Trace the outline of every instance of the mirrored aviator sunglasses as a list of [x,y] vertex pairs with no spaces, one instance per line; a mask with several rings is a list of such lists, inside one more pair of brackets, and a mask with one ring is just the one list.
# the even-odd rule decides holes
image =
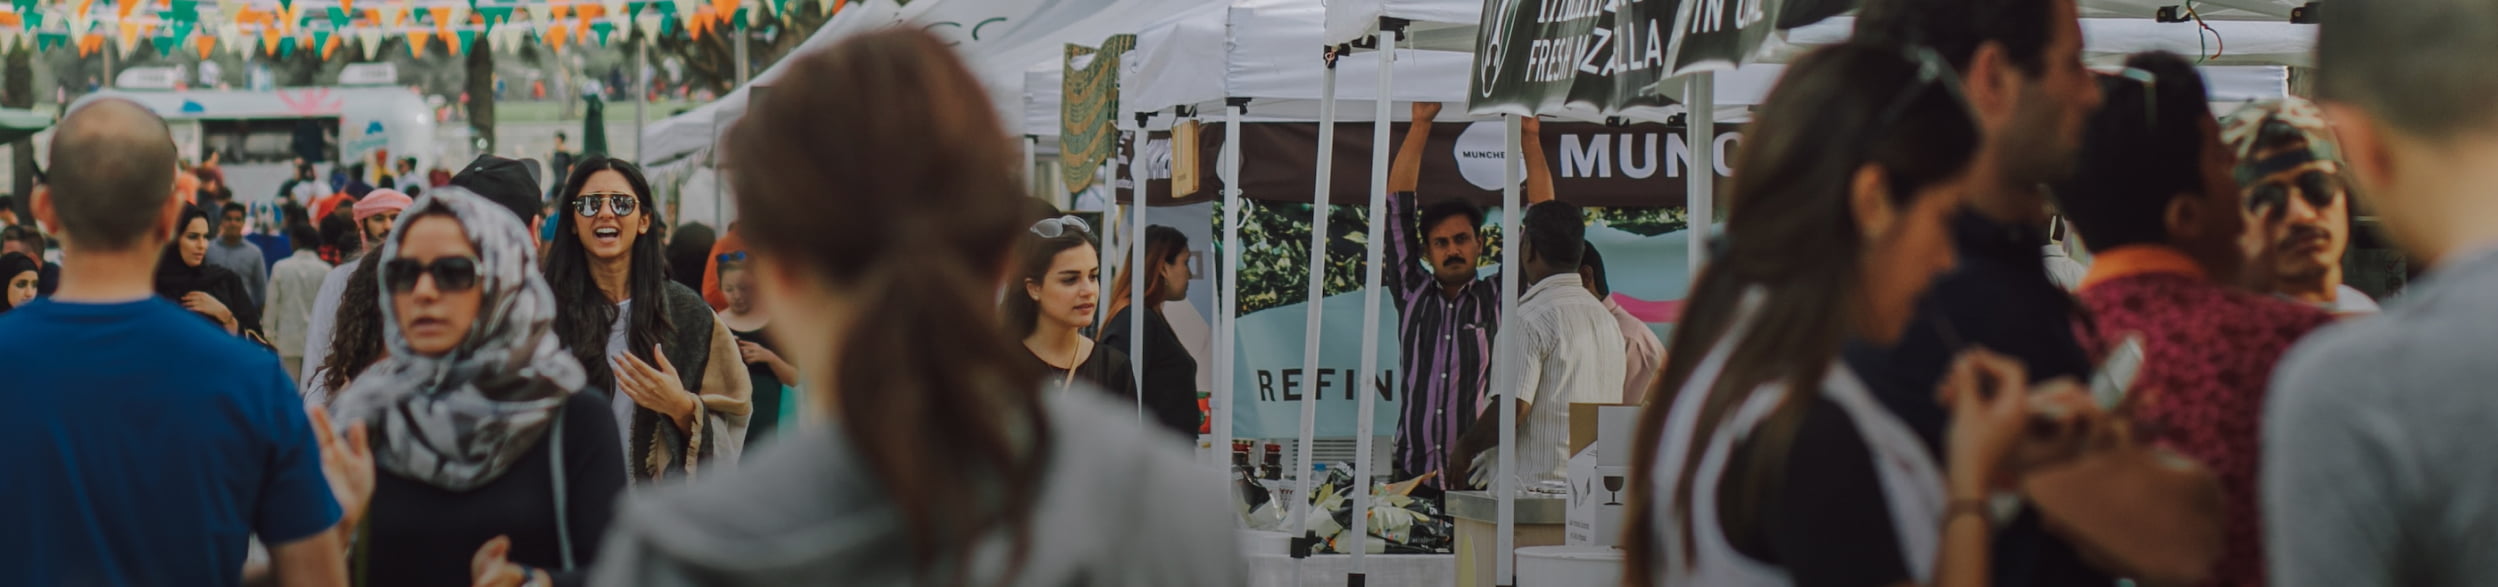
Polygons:
[[2245,203],[2248,210],[2276,218],[2285,213],[2292,194],[2319,210],[2329,207],[2345,194],[2345,190],[2337,176],[2322,170],[2311,169],[2287,178],[2275,179],[2260,183],[2249,189]]
[[443,292],[456,292],[465,291],[476,286],[478,281],[478,268],[476,260],[465,257],[445,257],[428,263],[406,258],[393,259],[382,267],[385,281],[393,293],[402,294],[412,291],[423,276],[432,275],[436,290]]
[[576,198],[573,205],[578,216],[586,218],[595,217],[602,207],[606,207],[619,217],[632,215],[636,211],[638,204],[638,197],[629,193],[602,193],[582,194]]

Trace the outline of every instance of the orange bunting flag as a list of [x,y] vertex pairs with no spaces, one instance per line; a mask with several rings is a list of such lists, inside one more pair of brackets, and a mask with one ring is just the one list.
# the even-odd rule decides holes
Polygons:
[[118,17],[125,20],[129,19],[140,0],[118,0],[115,7]]
[[444,34],[436,37],[446,45],[447,54],[455,56],[462,54],[465,49],[459,37],[453,34]]
[[83,57],[88,56],[100,49],[106,38],[101,33],[90,33],[78,39],[77,43],[79,54]]
[[549,3],[551,18],[558,20],[565,19],[571,13],[573,6],[565,3]]
[[582,4],[577,6],[575,11],[578,16],[584,19],[591,19],[600,17],[605,15],[605,7],[595,4]]
[[425,45],[432,33],[421,30],[411,30],[407,32],[406,41],[413,57],[422,58]]
[[[76,5],[74,15],[80,18],[84,18],[88,13],[94,0],[79,0]],[[82,42],[82,53],[89,52],[89,50],[83,48],[83,40]]]
[[194,37],[194,42],[201,59],[208,59],[211,55],[214,49],[216,41],[216,37],[205,34],[201,34]]
[[281,34],[275,26],[264,26],[261,29],[264,51],[272,55],[276,53]]
[[336,36],[331,36],[325,45],[321,48],[320,53],[322,59],[327,60],[331,58],[342,44],[340,37]]
[[367,19],[370,24],[383,24],[383,10],[378,8],[367,8],[365,12]]
[[740,0],[712,0],[712,6],[715,13],[715,17],[724,22],[729,18],[733,17],[738,7]]
[[544,39],[547,45],[560,48],[561,46],[565,45],[569,37],[570,29],[559,25],[552,25],[544,31]]
[[450,7],[435,7],[427,9],[434,21],[437,31],[445,35],[449,34],[448,29],[450,25]]
[[354,14],[354,4],[353,0],[339,0],[339,4],[342,11],[349,14]]

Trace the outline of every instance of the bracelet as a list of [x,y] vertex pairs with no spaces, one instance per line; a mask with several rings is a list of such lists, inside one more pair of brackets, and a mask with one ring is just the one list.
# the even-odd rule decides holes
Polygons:
[[1964,515],[1974,516],[1991,526],[1992,522],[1992,512],[1987,500],[1980,498],[1951,499],[1947,504],[1941,517],[1941,522],[1945,525]]

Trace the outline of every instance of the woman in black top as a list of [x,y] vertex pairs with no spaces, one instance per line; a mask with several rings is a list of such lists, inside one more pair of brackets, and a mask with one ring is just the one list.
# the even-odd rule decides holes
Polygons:
[[717,256],[718,285],[730,304],[719,318],[736,338],[741,360],[745,363],[752,385],[754,411],[746,433],[747,443],[750,447],[773,435],[787,415],[782,412],[784,385],[799,382],[796,368],[780,356],[769,331],[772,318],[747,268],[749,258],[746,251],[736,250]]
[[213,321],[228,332],[236,334],[257,333],[260,329],[260,309],[249,301],[248,294],[239,276],[223,268],[204,262],[210,242],[208,214],[199,208],[186,205],[178,222],[175,241],[167,245],[153,278],[157,294]]
[[351,573],[360,585],[454,585],[512,576],[541,581],[578,582],[577,572],[594,561],[617,498],[627,483],[613,416],[600,395],[585,392],[585,371],[550,331],[555,300],[535,264],[534,241],[510,211],[456,187],[433,191],[409,209],[371,262],[379,263],[387,359],[367,369],[331,404],[341,424],[366,423],[377,472],[351,560]]
[[[1163,314],[1165,302],[1185,300],[1192,274],[1188,264],[1191,258],[1186,235],[1172,227],[1155,225],[1147,227],[1145,245],[1146,282],[1142,305],[1146,308],[1143,338],[1143,377],[1140,382],[1147,410],[1165,427],[1191,439],[1198,434],[1203,417],[1197,406],[1197,364]],[[1110,317],[1100,335],[1102,345],[1124,352],[1132,348],[1131,293],[1133,278],[1124,267],[1115,282],[1110,302]]]
[[1100,265],[1096,245],[1089,226],[1074,216],[1037,221],[1020,239],[1018,275],[1022,291],[1008,291],[1000,307],[1010,337],[1021,340],[1037,365],[1052,373],[1049,383],[1058,389],[1079,378],[1128,401],[1135,401],[1137,389],[1133,369],[1124,353],[1084,336],[1081,330],[1092,325],[1099,298]]

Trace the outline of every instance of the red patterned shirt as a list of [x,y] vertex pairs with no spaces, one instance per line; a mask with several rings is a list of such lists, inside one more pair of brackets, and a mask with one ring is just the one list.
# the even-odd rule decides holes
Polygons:
[[2158,443],[2201,462],[2217,474],[2226,497],[2225,548],[2209,586],[2248,587],[2265,585],[2257,485],[2262,413],[2273,368],[2297,340],[2334,319],[2330,314],[2305,305],[2236,290],[2211,281],[2183,255],[2166,247],[2116,248],[2100,256],[2078,296],[2097,326],[2080,332],[2085,348],[2108,349],[2130,332],[2142,335],[2145,360],[2127,399],[2131,417],[2159,432]]

